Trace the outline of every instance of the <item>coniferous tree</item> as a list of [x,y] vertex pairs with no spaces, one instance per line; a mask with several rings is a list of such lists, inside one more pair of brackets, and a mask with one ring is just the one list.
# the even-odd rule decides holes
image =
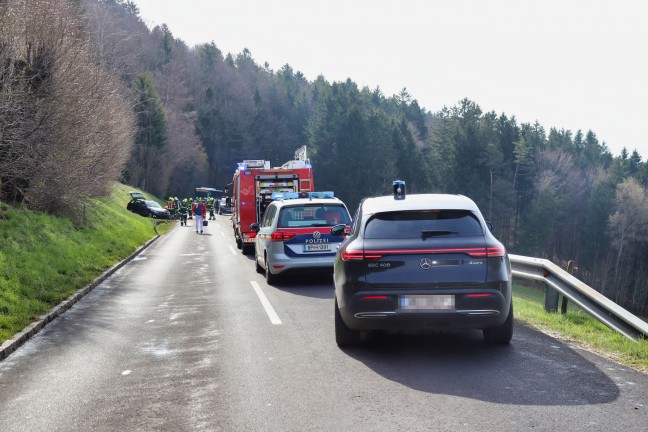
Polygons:
[[408,185],[408,190],[415,193],[429,192],[430,188],[430,180],[427,166],[424,162],[421,151],[416,147],[412,133],[408,122],[403,118],[393,129],[392,139],[394,148],[395,166],[395,178],[406,180]]
[[168,190],[168,165],[167,161],[168,139],[166,120],[163,106],[153,85],[149,73],[138,74],[132,85],[135,112],[137,117],[137,129],[133,151],[125,175],[127,181],[136,186],[160,196]]

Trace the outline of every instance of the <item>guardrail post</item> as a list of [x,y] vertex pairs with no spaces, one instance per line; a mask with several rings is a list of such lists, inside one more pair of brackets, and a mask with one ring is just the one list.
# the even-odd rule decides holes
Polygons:
[[557,312],[558,309],[559,293],[548,285],[545,285],[544,308],[546,312]]
[[[561,310],[561,314],[566,314],[568,309],[568,298],[563,295],[562,297]],[[569,274],[573,274],[574,266],[574,261],[569,259],[567,267],[567,270]]]

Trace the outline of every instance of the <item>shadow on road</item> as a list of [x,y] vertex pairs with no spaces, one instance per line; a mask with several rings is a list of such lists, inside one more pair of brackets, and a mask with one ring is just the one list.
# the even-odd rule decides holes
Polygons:
[[310,271],[307,273],[299,273],[282,276],[276,284],[271,287],[288,293],[301,296],[324,299],[333,299],[334,295],[333,277],[330,269],[326,271]]
[[492,346],[484,343],[480,331],[473,331],[436,335],[376,335],[363,345],[352,349],[344,349],[344,352],[387,379],[423,392],[464,397],[502,404],[525,405],[587,405],[608,403],[618,398],[620,391],[616,384],[604,373],[571,347],[542,333],[516,324],[514,339],[509,346]]

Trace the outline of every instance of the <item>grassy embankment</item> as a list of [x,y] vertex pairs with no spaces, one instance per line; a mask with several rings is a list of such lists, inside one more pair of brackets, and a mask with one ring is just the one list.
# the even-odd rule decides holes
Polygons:
[[[130,199],[128,186],[116,184],[110,196],[90,201],[86,209],[87,224],[76,225],[65,219],[10,206],[0,202],[0,344],[14,335],[56,305],[93,280],[107,269],[129,255],[147,241],[156,235],[151,220],[127,211],[126,205]],[[172,224],[160,224],[157,230],[161,233],[171,228]]]
[[514,313],[516,322],[538,329],[559,339],[609,358],[621,363],[648,373],[648,340],[642,340],[636,343],[615,332],[571,303],[566,314],[545,312],[543,304],[543,293],[519,286],[514,286]]
[[[127,185],[116,185],[111,196],[93,201],[87,211],[88,226],[76,226],[67,220],[0,204],[0,344],[19,331],[107,269],[127,256],[155,235],[151,220],[129,212],[125,208],[129,198]],[[515,318],[517,322],[539,329],[569,343],[591,350],[625,364],[648,372],[648,340],[635,343],[612,331],[596,320],[572,307],[566,315],[543,312],[542,293],[516,286],[515,305]],[[170,229],[173,224],[164,224],[158,228],[160,232]]]

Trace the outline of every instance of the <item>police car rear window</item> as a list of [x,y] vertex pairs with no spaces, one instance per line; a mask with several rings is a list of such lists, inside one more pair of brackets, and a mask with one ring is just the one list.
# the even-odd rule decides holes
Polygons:
[[277,224],[277,228],[323,227],[341,224],[350,224],[348,212],[344,206],[336,205],[306,205],[304,206],[293,206],[283,207],[280,212]]
[[378,213],[369,220],[365,228],[364,237],[370,239],[426,238],[456,236],[465,237],[482,236],[483,232],[480,223],[472,212],[463,210],[437,210],[435,211],[407,211]]

